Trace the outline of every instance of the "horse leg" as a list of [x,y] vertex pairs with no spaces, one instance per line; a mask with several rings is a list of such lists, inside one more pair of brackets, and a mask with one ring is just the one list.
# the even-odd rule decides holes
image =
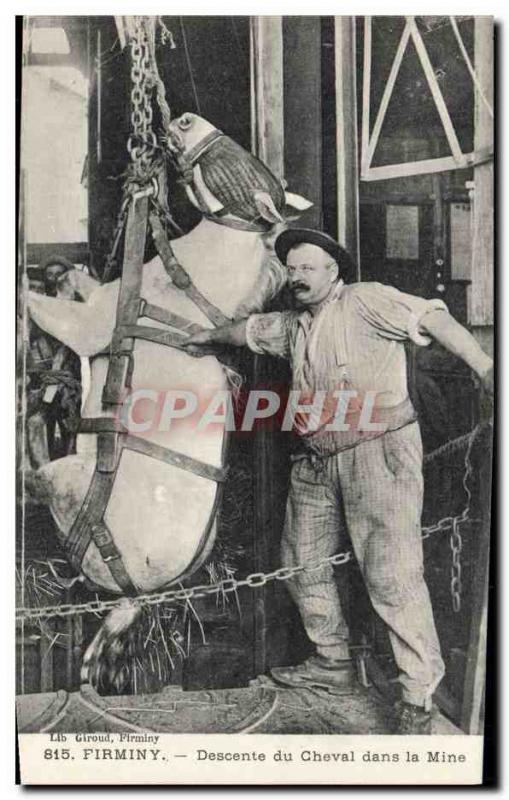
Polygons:
[[129,645],[129,636],[135,623],[142,611],[141,607],[132,600],[124,598],[108,615],[85,652],[81,670],[81,683],[89,682],[99,692],[109,693],[113,687],[119,695],[125,687],[126,677],[126,658]]

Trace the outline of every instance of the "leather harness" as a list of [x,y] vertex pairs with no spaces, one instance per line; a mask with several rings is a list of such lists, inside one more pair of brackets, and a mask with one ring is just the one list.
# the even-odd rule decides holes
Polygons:
[[[148,218],[150,223],[155,244],[166,271],[175,286],[179,289],[198,307],[215,327],[232,322],[217,307],[207,300],[175,257],[157,213],[148,213],[148,196],[132,199],[126,228],[123,269],[117,306],[116,324],[109,350],[109,364],[103,392],[103,404],[113,409],[121,407],[132,381],[135,339],[140,339],[180,349],[187,335],[199,330],[200,326],[161,307],[146,302],[141,296],[143,261]],[[227,471],[133,435],[113,417],[82,418],[78,432],[97,435],[97,456],[95,468],[87,494],[66,541],[67,554],[73,566],[79,571],[90,543],[94,542],[117,585],[126,595],[136,595],[138,590],[129,574],[104,518],[113,489],[122,451],[126,449],[146,455],[218,483],[220,488],[224,483]],[[137,324],[141,317],[168,325],[172,330]],[[216,504],[205,536],[208,536],[217,506],[217,495]],[[203,537],[199,549],[203,550],[206,543]]]

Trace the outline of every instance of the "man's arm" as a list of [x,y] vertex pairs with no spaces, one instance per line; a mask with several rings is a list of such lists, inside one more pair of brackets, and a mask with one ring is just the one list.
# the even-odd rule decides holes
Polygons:
[[493,395],[493,361],[482,349],[474,337],[446,311],[442,310],[428,312],[422,319],[419,327],[428,333],[448,350],[455,355],[465,361],[470,368],[479,376],[486,391]]
[[242,319],[231,324],[212,329],[207,329],[190,336],[183,344],[187,352],[192,355],[205,355],[203,348],[214,344],[221,345],[229,345],[239,347],[245,346],[247,342],[246,335],[246,329],[247,319]]

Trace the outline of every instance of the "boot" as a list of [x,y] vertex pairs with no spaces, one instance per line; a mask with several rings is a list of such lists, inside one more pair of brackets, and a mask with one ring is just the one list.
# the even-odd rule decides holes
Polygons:
[[294,666],[273,668],[270,675],[277,683],[294,688],[322,688],[333,694],[349,694],[356,688],[356,676],[351,660],[334,660],[318,655],[309,658],[301,664]]
[[431,729],[432,715],[422,707],[400,700],[394,705],[394,716],[393,733],[397,735],[431,735]]

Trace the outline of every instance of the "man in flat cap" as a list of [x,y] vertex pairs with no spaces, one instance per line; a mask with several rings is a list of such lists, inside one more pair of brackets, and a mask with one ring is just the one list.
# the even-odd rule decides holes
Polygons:
[[[302,453],[293,463],[282,544],[282,562],[285,567],[314,562],[337,552],[341,527],[345,525],[374,608],[387,626],[399,674],[401,697],[396,706],[395,733],[431,733],[431,697],[445,673],[423,570],[421,519],[423,495],[422,448],[419,425],[408,393],[404,342],[408,340],[425,347],[434,338],[471,367],[488,391],[493,392],[493,364],[469,332],[453,319],[441,299],[426,300],[375,282],[355,282],[355,266],[347,252],[327,235],[308,229],[287,229],[275,241],[276,254],[285,267],[298,310],[253,315],[225,327],[198,333],[187,341],[188,352],[198,355],[200,346],[213,344],[247,345],[253,352],[275,355],[291,361],[292,387],[304,399],[294,425],[301,437]],[[331,565],[317,571],[299,573],[288,584],[316,654],[297,666],[271,670],[277,682],[294,687],[321,686],[340,691],[354,682],[348,632]],[[350,416],[340,418],[331,403],[321,404],[316,415],[312,401],[320,393],[351,403]],[[371,403],[368,423],[361,410],[369,397]],[[304,423],[305,416],[314,417],[313,425]]]

